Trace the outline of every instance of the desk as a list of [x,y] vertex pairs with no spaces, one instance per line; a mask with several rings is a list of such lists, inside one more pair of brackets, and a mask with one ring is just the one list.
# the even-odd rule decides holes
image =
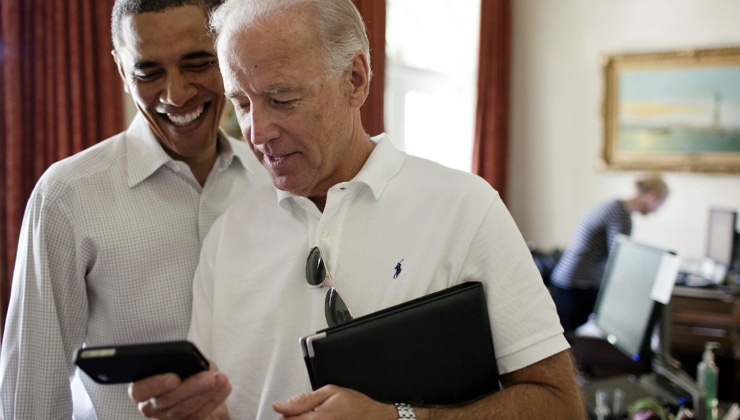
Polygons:
[[682,364],[688,373],[695,375],[696,364],[701,360],[705,342],[712,341],[720,343],[720,348],[716,353],[716,362],[720,368],[719,383],[719,398],[732,401],[740,401],[740,294],[734,289],[715,289],[678,286],[674,287],[670,305],[671,317],[671,352]]
[[[663,404],[675,415],[678,410],[680,405],[676,400],[674,395],[664,389],[659,389],[655,379],[651,374],[638,376],[632,375],[625,375],[604,379],[589,381],[582,386],[583,395],[588,413],[590,419],[597,419],[594,411],[596,406],[595,395],[597,390],[606,390],[618,388],[624,391],[624,400],[622,406],[622,412],[616,417],[610,418],[621,418],[626,417],[627,409],[636,401],[646,398],[654,398]],[[731,406],[730,402],[721,401],[719,405],[719,418],[721,419]]]
[[624,398],[621,413],[616,413],[618,418],[626,417],[627,408],[635,402],[641,399],[654,396],[654,395],[640,385],[638,377],[631,375],[624,375],[611,378],[591,381],[587,382],[582,388],[586,406],[590,419],[596,419],[595,410],[596,406],[595,395],[597,390],[604,389],[608,390],[618,388],[624,391]]
[[720,343],[720,352],[736,360],[740,360],[740,295],[734,290],[695,288],[675,285],[671,301],[671,347],[677,351],[701,354],[707,341],[715,341]]

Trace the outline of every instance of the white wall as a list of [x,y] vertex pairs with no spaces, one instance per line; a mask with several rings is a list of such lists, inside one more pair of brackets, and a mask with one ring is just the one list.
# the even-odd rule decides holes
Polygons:
[[[740,0],[513,0],[513,63],[510,161],[507,203],[524,236],[545,249],[565,246],[580,216],[597,203],[610,198],[627,197],[633,194],[632,182],[636,173],[598,170],[595,165],[601,153],[602,125],[600,114],[603,87],[600,56],[617,53],[644,52],[740,45]],[[720,175],[669,172],[664,175],[673,193],[658,213],[647,216],[634,215],[633,237],[638,240],[675,250],[684,258],[700,258],[704,253],[707,216],[710,205],[740,209],[740,175]]]

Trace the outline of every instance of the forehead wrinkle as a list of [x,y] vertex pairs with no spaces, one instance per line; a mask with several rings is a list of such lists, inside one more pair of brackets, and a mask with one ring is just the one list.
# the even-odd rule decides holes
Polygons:
[[184,54],[181,58],[184,61],[197,59],[204,58],[216,58],[216,56],[215,52],[206,50],[199,50]]
[[[245,65],[239,60],[233,60],[235,54],[228,54],[229,59],[222,68],[224,69],[222,74],[226,91],[226,95],[227,99],[245,96],[247,90],[260,94],[271,95],[285,93],[299,92],[305,89],[294,84],[283,82],[277,82],[271,85],[264,87],[257,86],[251,79]],[[248,89],[244,88],[248,85]]]
[[[290,45],[281,42],[276,45],[267,56],[250,59],[240,47],[244,44],[251,42],[254,37],[260,38],[264,36],[263,26],[253,26],[249,31],[239,32],[231,30],[221,33],[217,39],[216,46],[217,54],[221,60],[223,77],[228,99],[247,97],[249,92],[259,95],[272,95],[284,93],[304,92],[324,76],[321,69],[305,69],[300,76],[285,70],[299,66],[304,67],[304,61],[296,61],[295,55],[297,50],[305,51],[306,47],[306,41],[301,41],[299,45]],[[309,84],[305,85],[302,81],[306,70],[314,74],[307,80],[303,80]],[[285,32],[285,28],[281,28],[281,32]]]

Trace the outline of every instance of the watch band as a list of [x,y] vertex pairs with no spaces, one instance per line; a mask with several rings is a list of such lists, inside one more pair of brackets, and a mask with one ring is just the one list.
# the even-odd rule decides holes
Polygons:
[[399,420],[416,420],[414,409],[409,404],[405,403],[395,403],[394,405],[397,410]]

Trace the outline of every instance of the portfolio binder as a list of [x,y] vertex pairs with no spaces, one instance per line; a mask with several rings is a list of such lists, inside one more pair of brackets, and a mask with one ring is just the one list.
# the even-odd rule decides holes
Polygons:
[[419,405],[452,405],[466,402],[499,390],[498,372],[484,291],[481,282],[466,282],[353,320],[300,339],[306,365],[313,389],[329,384],[350,388],[382,402],[403,402]]

